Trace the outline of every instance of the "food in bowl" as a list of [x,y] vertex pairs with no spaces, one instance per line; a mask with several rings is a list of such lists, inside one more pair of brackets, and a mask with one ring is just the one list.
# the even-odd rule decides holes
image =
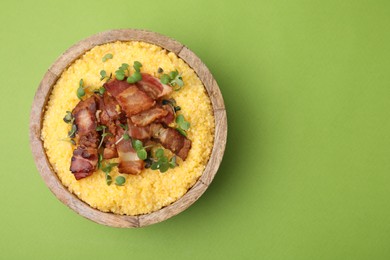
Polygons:
[[89,205],[102,211],[125,215],[138,215],[153,212],[176,201],[190,189],[202,174],[210,156],[214,140],[214,118],[210,101],[203,85],[193,70],[182,60],[173,53],[149,43],[134,41],[109,43],[95,47],[87,52],[62,73],[52,90],[44,115],[41,136],[47,156],[54,170],[63,184],[74,194]]

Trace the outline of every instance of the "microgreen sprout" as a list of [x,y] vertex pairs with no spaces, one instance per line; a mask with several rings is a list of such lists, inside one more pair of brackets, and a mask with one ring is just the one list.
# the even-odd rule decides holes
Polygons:
[[190,128],[190,124],[189,122],[185,120],[183,115],[178,115],[176,118],[176,123],[178,126],[179,127],[175,129],[180,132],[182,135],[187,136],[187,135],[186,131]]
[[142,80],[142,76],[140,72],[140,67],[141,69],[142,65],[139,61],[134,61],[133,67],[135,71],[132,75],[127,78],[127,82],[132,84],[141,80]]
[[104,87],[100,87],[98,90],[99,94],[103,95],[105,93],[106,89]]
[[174,90],[177,91],[181,89],[184,85],[183,78],[182,80],[182,76],[176,69],[175,71],[172,71],[168,74],[162,74],[160,77],[160,79],[161,83],[165,84],[169,84],[170,86],[174,87]]
[[98,169],[101,169],[102,165],[103,158],[103,154],[102,153],[98,153],[98,164],[97,165]]
[[135,71],[140,72],[140,67],[141,69],[142,65],[139,61],[134,61],[133,65],[133,69],[134,67]]
[[174,156],[169,160],[167,159],[169,158],[164,155],[164,151],[162,148],[158,148],[155,152],[155,158],[152,163],[150,168],[153,170],[158,170],[162,173],[166,172],[169,168],[173,168],[176,167],[176,156]]
[[129,70],[128,69],[129,65],[127,63],[123,63],[115,72],[116,79],[121,80],[123,80],[126,76],[126,71],[128,75],[129,74]]
[[63,141],[71,143],[72,145],[76,145],[76,144],[75,140],[68,137],[61,139],[58,141]]
[[76,145],[75,141],[71,138],[74,138],[75,136],[76,130],[77,132],[77,127],[74,122],[76,120],[70,111],[66,111],[66,114],[63,119],[65,123],[70,124],[71,124],[71,130],[68,132],[68,136],[65,138],[61,139],[61,141],[67,141],[71,143],[72,145]]
[[181,110],[181,107],[180,106],[176,106],[176,101],[172,98],[170,99],[166,99],[162,100],[162,104],[165,105],[170,105],[175,113],[176,113],[176,112]]
[[76,124],[73,123],[71,129],[68,133],[68,137],[70,138],[74,138],[75,136],[76,130],[77,132],[77,128]]
[[106,181],[107,185],[111,185],[112,181],[112,176],[111,178],[110,173],[112,169],[112,168],[118,165],[118,163],[106,163],[105,166],[102,167],[102,171],[105,173]]
[[128,132],[128,125],[126,124],[120,124],[120,126],[124,131],[123,135],[114,143],[117,144],[123,140],[130,140],[131,138],[128,133],[127,130]]
[[80,79],[79,84],[79,86],[76,93],[78,98],[81,100],[84,95],[85,95],[85,91],[83,85],[84,84],[83,79]]
[[143,147],[143,145],[142,141],[135,139],[132,141],[132,145],[133,147],[136,151],[137,155],[139,159],[143,160],[147,159],[147,153],[145,147]]
[[163,73],[164,71],[160,66],[157,71],[159,74]]
[[125,177],[121,176],[117,176],[115,180],[115,184],[118,186],[123,186],[126,181]]
[[99,149],[103,143],[104,138],[108,135],[112,135],[110,134],[112,133],[106,132],[106,128],[108,128],[104,125],[100,125],[96,127],[96,131],[100,132],[100,131],[102,132],[101,137],[101,138],[98,148]]
[[100,73],[101,78],[100,79],[102,82],[104,79],[108,79],[105,81],[109,81],[112,77],[112,73],[111,72],[109,76],[108,76],[106,71],[105,70],[101,70]]
[[72,123],[73,123],[75,118],[74,117],[70,111],[66,111],[66,114],[63,119],[65,123],[71,124]]
[[106,62],[108,60],[113,58],[113,55],[111,53],[107,53],[107,54],[103,56],[102,61],[102,62]]

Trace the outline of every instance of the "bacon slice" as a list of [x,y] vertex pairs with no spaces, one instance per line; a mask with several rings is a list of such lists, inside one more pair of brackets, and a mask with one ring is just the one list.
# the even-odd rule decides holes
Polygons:
[[141,140],[147,139],[151,138],[152,134],[151,133],[149,124],[148,126],[141,127],[139,125],[138,127],[134,125],[130,119],[128,121],[128,134],[133,138]]
[[98,153],[97,149],[98,139],[98,135],[96,131],[97,122],[96,117],[96,100],[95,96],[92,96],[84,101],[80,101],[74,109],[72,113],[75,118],[75,122],[77,129],[77,135],[79,138],[79,144],[78,148],[74,151],[72,156],[70,170],[75,176],[77,180],[84,178],[92,174],[96,167],[98,159]]
[[93,148],[88,148],[78,147],[73,153],[70,170],[74,175],[77,181],[78,180],[89,176],[92,174],[96,167],[98,159],[97,154],[97,150]]
[[165,116],[168,114],[168,111],[161,107],[154,107],[154,108],[144,111],[131,117],[131,121],[137,126],[145,126],[150,124],[156,120]]
[[[135,150],[133,148],[130,140],[126,140],[122,139],[116,146],[118,151],[119,159],[119,163],[118,168],[119,172],[129,174],[139,174],[142,170],[144,167],[144,161],[139,159],[137,155]],[[120,139],[124,132],[122,128],[121,130],[117,131],[119,135],[117,137],[118,141]]]
[[175,129],[171,128],[166,128],[159,124],[151,124],[151,130],[154,139],[161,143],[164,147],[170,150],[184,160],[187,158],[189,151],[191,147],[191,141],[181,134]]
[[170,150],[184,160],[187,158],[189,151],[191,147],[191,141],[177,131],[175,128],[165,127],[161,124],[153,123],[147,126],[142,127],[138,127],[132,124],[130,120],[128,120],[129,129],[128,132],[131,137],[137,139],[145,140],[146,141],[151,138],[151,139],[160,143],[164,147]]
[[111,119],[114,120],[118,119],[120,116],[120,112],[117,110],[119,105],[117,101],[111,96],[106,92],[104,92],[102,100],[103,100],[104,108],[103,108],[104,110]]
[[132,85],[120,94],[117,96],[117,100],[128,117],[130,117],[133,115],[137,114],[150,108],[155,105],[155,101],[151,98],[144,92],[139,90],[135,85]]
[[106,92],[105,92],[102,97],[98,97],[99,103],[98,101],[100,112],[99,117],[101,124],[107,126],[108,132],[112,135],[107,135],[104,140],[103,145],[104,149],[103,150],[103,159],[109,159],[118,157],[118,155],[115,144],[116,140],[115,141],[115,136],[117,132],[117,125],[116,121],[121,117],[120,113],[117,110],[117,106],[118,104],[115,99]]
[[149,74],[143,73],[141,73],[142,76],[142,80],[137,82],[136,84],[139,88],[141,90],[148,94],[148,95],[154,99],[157,99],[163,96],[167,95],[172,92],[172,87],[169,86],[161,83],[159,79],[156,78]]
[[132,85],[134,84],[130,84],[125,80],[122,81],[115,79],[104,84],[105,89],[113,96],[116,97],[122,92]]
[[149,109],[155,105],[154,99],[150,97],[144,92],[138,89],[138,87],[134,84],[130,84],[125,81],[120,81],[115,79],[105,84],[106,89],[117,101],[128,117],[130,117],[143,111]]
[[81,101],[77,104],[72,113],[75,118],[75,123],[77,127],[77,131],[79,136],[83,136],[93,131],[95,131],[97,125],[96,120],[96,101],[94,96],[91,96],[91,97],[83,101]]
[[163,124],[168,125],[172,123],[175,119],[175,112],[172,106],[167,104],[168,105],[162,105],[162,108],[167,111],[167,115],[163,117],[156,120],[156,123],[165,123]]

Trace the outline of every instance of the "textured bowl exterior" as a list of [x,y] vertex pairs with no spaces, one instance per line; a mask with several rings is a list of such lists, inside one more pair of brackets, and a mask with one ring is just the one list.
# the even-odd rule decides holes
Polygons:
[[[114,227],[142,227],[163,221],[185,210],[197,200],[205,191],[212,181],[219,167],[225,150],[227,138],[227,118],[223,98],[217,83],[208,69],[198,57],[184,45],[170,38],[160,34],[144,30],[122,29],[102,32],[87,38],[72,46],[59,57],[48,70],[41,81],[34,98],[30,116],[30,143],[36,165],[45,183],[58,199],[77,213],[97,223]],[[40,137],[44,110],[52,88],[64,70],[86,52],[96,46],[117,41],[143,41],[157,45],[174,53],[188,64],[196,73],[204,85],[211,100],[215,121],[215,136],[213,149],[208,163],[202,175],[192,188],[182,197],[175,202],[157,211],[148,214],[133,216],[118,215],[113,213],[102,212],[87,205],[64,187],[49,163]]]

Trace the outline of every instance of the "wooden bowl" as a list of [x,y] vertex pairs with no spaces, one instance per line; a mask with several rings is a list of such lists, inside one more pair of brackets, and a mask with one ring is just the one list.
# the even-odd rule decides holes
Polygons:
[[[225,150],[227,135],[227,121],[224,103],[220,90],[214,78],[206,66],[195,54],[182,44],[165,36],[152,32],[141,30],[125,29],[123,30],[113,30],[99,33],[81,41],[71,47],[60,56],[48,70],[44,76],[35,95],[30,117],[30,143],[37,168],[46,184],[58,199],[77,213],[97,223],[115,227],[141,227],[160,222],[165,220],[183,211],[196,201],[206,190],[215,176],[220,164]],[[174,53],[188,64],[196,73],[205,86],[211,101],[215,119],[215,137],[214,144],[210,158],[202,175],[194,185],[186,194],[175,202],[157,211],[148,214],[133,216],[129,216],[103,212],[91,207],[73,194],[63,185],[49,163],[40,137],[44,112],[52,88],[65,69],[86,52],[96,46],[117,41],[141,41],[154,44]]]

